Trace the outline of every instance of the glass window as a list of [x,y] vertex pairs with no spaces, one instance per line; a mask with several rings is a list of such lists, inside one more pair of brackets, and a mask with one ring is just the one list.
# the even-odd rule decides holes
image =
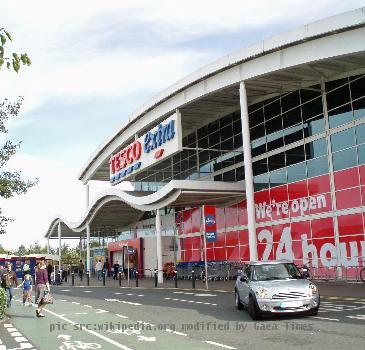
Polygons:
[[331,140],[332,150],[333,152],[350,147],[355,145],[355,141],[354,128],[351,128],[331,135]]
[[307,161],[307,166],[308,178],[321,175],[323,174],[327,174],[329,172],[327,156],[326,156],[318,158]]
[[273,171],[269,173],[270,181],[270,186],[273,187],[283,184],[287,183],[286,170],[286,168],[282,168],[275,171]]
[[219,130],[219,120],[217,120],[208,124],[208,133],[212,133],[218,130]]
[[280,99],[277,99],[277,100],[269,104],[265,104],[264,106],[264,110],[265,120],[268,120],[280,114],[281,114],[281,112]]
[[301,102],[302,104],[318,97],[321,96],[321,92],[320,85],[316,85],[309,88],[311,89],[302,89],[300,90],[300,94]]
[[254,140],[262,137],[265,136],[265,129],[264,124],[260,124],[260,125],[250,130],[250,134],[251,140]]
[[289,167],[287,167],[287,171],[288,181],[289,183],[302,180],[306,178],[306,164],[307,163],[303,162],[295,165],[293,165]]
[[271,171],[285,167],[285,154],[283,153],[279,153],[268,158],[268,161],[269,171]]
[[365,143],[365,124],[361,124],[357,126],[356,127],[356,138],[357,144],[360,144]]
[[299,106],[298,107],[293,109],[286,113],[283,113],[282,117],[283,119],[283,128],[285,128],[301,123],[302,120],[301,115],[301,110]]
[[348,78],[341,78],[343,79],[332,80],[334,81],[329,81],[325,83],[325,88],[326,92],[328,92],[335,89],[340,87],[348,83]]
[[286,151],[286,162],[287,166],[305,161],[305,157],[304,146],[300,146],[296,147]]
[[219,148],[221,147],[219,146],[220,140],[220,130],[218,129],[219,130],[209,135],[209,147],[214,148],[220,149]]
[[265,122],[265,126],[267,134],[272,133],[276,131],[282,130],[282,120],[281,115],[270,120]]
[[233,133],[234,135],[238,134],[242,134],[242,128],[241,119],[234,121],[233,124]]
[[354,80],[353,79],[350,83],[351,96],[353,100],[357,99],[361,97],[365,96],[365,76],[362,76],[361,78]]
[[256,176],[255,175],[253,180],[254,184],[254,190],[257,191],[268,188],[269,186],[269,178],[268,173],[267,173]]
[[202,151],[200,152],[199,153],[199,160],[200,164],[203,164],[210,160],[209,155],[209,151]]
[[225,116],[219,120],[220,126],[220,128],[222,128],[226,126],[230,126],[231,128],[232,122],[232,114],[228,114],[230,115]]
[[237,168],[236,169],[236,181],[241,181],[245,179],[244,168],[245,167],[241,166]]
[[233,150],[235,148],[234,145],[233,138],[230,138],[224,141],[222,141],[221,145],[221,149],[224,150]]
[[236,135],[235,135],[233,139],[234,145],[234,149],[236,149],[241,148],[243,143],[242,134],[240,133]]
[[310,159],[318,157],[327,154],[327,146],[326,141],[323,137],[322,139],[316,140],[312,142],[307,143],[305,146],[306,151],[306,155],[307,159]]
[[266,138],[261,138],[263,139],[255,140],[256,141],[252,142],[251,153],[252,157],[255,157],[265,153],[266,151]]
[[328,110],[332,109],[350,102],[350,94],[349,85],[347,84],[333,91],[326,94],[327,104]]
[[354,147],[343,151],[337,152],[333,154],[333,163],[334,171],[341,170],[343,169],[352,167],[357,165],[357,163],[356,148]]
[[323,114],[323,108],[322,101],[321,97],[306,103],[301,106],[302,110],[302,115],[303,121],[306,121],[317,115],[322,114]]
[[320,115],[304,123],[303,127],[304,133],[304,137],[308,137],[311,136],[324,132],[325,128],[324,117],[323,115]]
[[232,125],[233,124],[230,124],[220,129],[220,132],[221,136],[220,136],[222,141],[227,139],[233,136]]
[[331,128],[347,123],[351,121],[352,121],[352,116],[353,118],[351,105],[350,103],[348,104],[335,109],[328,112],[329,118],[329,124]]
[[235,174],[235,169],[231,170],[227,172],[223,173],[223,181],[228,182],[234,182],[236,181]]
[[283,131],[281,130],[276,132],[275,132],[267,136],[267,150],[268,152],[279,148],[283,146],[284,145],[283,136]]
[[263,173],[267,173],[268,171],[267,164],[267,160],[265,159],[263,159],[252,163],[253,173],[254,176],[259,175]]
[[300,124],[285,130],[284,131],[284,141],[286,145],[303,139],[303,126],[304,125]]
[[252,127],[258,125],[263,122],[264,122],[264,115],[263,108],[260,108],[260,109],[253,112],[249,115],[249,126]]
[[354,116],[355,119],[359,119],[365,117],[365,98],[363,98],[353,102],[352,104]]
[[209,127],[205,126],[198,129],[198,139],[202,139],[200,138],[207,136],[208,132],[208,128]]
[[365,164],[365,144],[358,146],[358,151],[359,165],[361,165]]
[[203,137],[205,138],[199,138],[198,143],[198,147],[200,148],[207,149],[208,147],[208,137]]
[[283,113],[294,108],[295,107],[300,105],[300,101],[299,90],[297,91],[295,91],[281,98],[281,103],[282,111]]

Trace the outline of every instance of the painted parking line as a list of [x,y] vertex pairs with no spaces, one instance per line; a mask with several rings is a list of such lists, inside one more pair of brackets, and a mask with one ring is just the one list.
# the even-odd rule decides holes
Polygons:
[[337,319],[324,317],[315,316],[310,317],[313,318],[322,320],[326,320],[339,322],[341,320]]
[[236,350],[236,348],[230,346],[215,342],[211,341],[203,341],[206,343],[217,346],[217,347],[226,348],[224,349]]
[[200,304],[215,306],[217,306],[217,304],[216,303],[202,302],[193,300],[189,300],[183,299],[173,298],[165,297],[164,300],[169,300],[173,301],[184,302]]

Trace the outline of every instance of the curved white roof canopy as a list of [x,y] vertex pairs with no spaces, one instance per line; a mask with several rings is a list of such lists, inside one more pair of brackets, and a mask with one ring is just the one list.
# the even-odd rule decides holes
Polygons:
[[262,41],[221,58],[189,75],[168,88],[142,106],[130,116],[129,121],[97,148],[80,172],[79,179],[86,183],[90,180],[109,180],[109,162],[110,155],[121,149],[133,140],[136,134],[142,134],[163,118],[180,108],[182,116],[182,128],[185,135],[215,119],[239,109],[238,85],[240,81],[246,81],[249,104],[274,95],[319,83],[322,78],[328,80],[335,79],[346,73],[354,74],[365,71],[365,7],[356,10],[321,20]]
[[96,232],[100,231],[102,235],[114,235],[117,229],[123,228],[138,221],[144,213],[146,211],[154,210],[166,207],[181,207],[205,204],[223,205],[234,202],[241,201],[244,197],[244,183],[229,183],[206,181],[172,180],[168,184],[158,191],[150,194],[142,193],[126,192],[116,188],[110,188],[100,193],[89,207],[86,213],[80,221],[76,223],[70,222],[59,216],[53,219],[45,236],[47,238],[54,238],[58,237],[58,223],[61,222],[61,234],[62,238],[77,238],[86,234],[86,226],[89,222],[91,232]]

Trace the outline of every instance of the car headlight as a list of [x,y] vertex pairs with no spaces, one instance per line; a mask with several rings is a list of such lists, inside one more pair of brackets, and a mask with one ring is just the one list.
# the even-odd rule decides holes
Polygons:
[[312,295],[316,295],[318,292],[317,286],[312,283],[310,283],[309,286],[310,293],[308,294]]
[[257,289],[256,292],[257,296],[260,298],[264,298],[268,296],[268,290],[265,288],[261,287]]

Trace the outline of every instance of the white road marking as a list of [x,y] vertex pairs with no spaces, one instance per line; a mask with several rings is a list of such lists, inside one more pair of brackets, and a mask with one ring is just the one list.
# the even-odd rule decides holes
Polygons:
[[[93,335],[117,347],[124,350],[133,350],[126,346],[115,341],[92,330],[88,330],[86,327],[82,327],[81,330]],[[49,313],[56,317],[57,317],[70,324],[74,326],[78,324],[77,323],[64,317],[59,315],[56,313],[45,308],[42,310],[44,310]]]
[[24,342],[29,342],[27,341],[29,340],[24,337],[15,337],[14,340],[19,343]]
[[357,315],[355,316],[345,316],[352,319],[364,320],[365,322],[365,315]]
[[152,341],[156,341],[156,337],[147,337],[140,335],[137,336],[138,340],[143,341],[151,342]]
[[75,313],[75,315],[86,315],[89,313],[83,312],[79,312]]
[[122,294],[124,293],[117,292],[113,294],[118,295]]
[[13,325],[11,324],[4,324],[5,329],[6,328],[13,327]]
[[121,318],[128,319],[128,317],[120,314],[116,314],[116,316]]
[[214,303],[208,303],[208,302],[206,303],[198,301],[190,300],[171,298],[166,297],[163,299],[168,300],[184,302],[200,304],[216,306],[218,305]]
[[85,293],[92,293],[94,291],[82,291]]
[[66,292],[70,292],[72,290],[65,289],[60,291]]
[[97,309],[96,313],[98,314],[101,313],[108,313],[109,311],[101,309]]
[[72,304],[80,305],[80,303],[78,302],[73,301]]
[[135,294],[130,293],[126,294],[129,296],[133,296]]
[[7,328],[7,330],[9,333],[11,332],[15,332],[19,331],[15,328]]
[[144,297],[144,295],[138,295],[138,297]]
[[187,334],[181,332],[175,331],[172,333],[178,335],[183,336],[187,336]]
[[324,317],[313,316],[312,318],[314,318],[324,320],[335,321],[339,322],[339,319],[328,318]]
[[60,299],[60,301],[65,302],[66,302],[68,301],[64,299]]
[[23,335],[19,332],[12,332],[10,335],[14,337],[20,337]]
[[210,341],[205,341],[206,343],[220,347],[227,349],[236,350],[236,348],[222,344],[216,342]]
[[88,308],[92,308],[92,306],[88,305],[84,304],[86,305],[83,305],[83,306]]
[[33,349],[33,345],[28,342],[22,342],[24,343],[20,343],[20,349]]
[[194,296],[203,297],[215,297],[218,295],[210,294],[194,294]]

